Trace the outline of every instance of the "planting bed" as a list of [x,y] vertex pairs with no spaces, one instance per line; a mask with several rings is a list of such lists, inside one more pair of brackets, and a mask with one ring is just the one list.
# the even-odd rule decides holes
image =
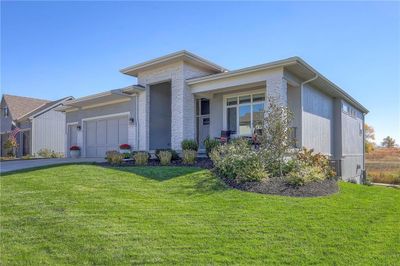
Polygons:
[[257,182],[253,182],[237,183],[235,180],[227,178],[221,178],[227,185],[233,188],[245,191],[258,193],[265,194],[280,195],[284,196],[301,197],[311,197],[324,196],[332,194],[337,193],[339,189],[338,187],[337,180],[333,179],[329,179],[321,181],[307,183],[302,186],[294,186],[290,185],[282,178],[277,177],[273,177],[268,180]]

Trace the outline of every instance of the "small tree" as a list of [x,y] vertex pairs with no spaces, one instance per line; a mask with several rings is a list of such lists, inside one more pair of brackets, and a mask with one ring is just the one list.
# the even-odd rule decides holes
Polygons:
[[3,146],[6,151],[8,156],[16,156],[16,150],[18,146],[16,139],[12,137],[10,137],[4,142]]
[[375,136],[375,132],[373,127],[366,124],[365,124],[364,128],[365,136],[365,151],[368,153],[373,151],[375,147],[375,142],[374,144]]
[[383,147],[389,148],[393,148],[395,145],[395,140],[389,136],[387,136],[387,137],[383,139],[382,144]]
[[270,173],[278,173],[282,177],[282,171],[285,161],[284,162],[285,157],[294,146],[295,141],[293,137],[291,125],[294,116],[288,107],[281,105],[274,97],[268,97],[266,102],[267,106],[264,113],[264,118],[261,126],[262,130],[262,134],[258,137],[266,166]]

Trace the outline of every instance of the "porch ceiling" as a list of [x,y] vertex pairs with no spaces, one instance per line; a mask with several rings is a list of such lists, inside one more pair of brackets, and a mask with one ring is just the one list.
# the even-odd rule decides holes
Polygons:
[[212,97],[212,95],[222,93],[231,93],[242,92],[248,90],[252,90],[265,89],[266,87],[266,83],[267,82],[263,81],[261,82],[257,82],[240,85],[234,86],[230,86],[213,90],[208,92],[201,92],[195,93],[193,94],[199,97],[206,98]]

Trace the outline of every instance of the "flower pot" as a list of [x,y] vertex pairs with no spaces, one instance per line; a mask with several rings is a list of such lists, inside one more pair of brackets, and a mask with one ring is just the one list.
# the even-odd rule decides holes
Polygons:
[[129,153],[132,151],[129,149],[119,149],[119,152],[123,154],[124,153]]
[[79,158],[80,156],[80,150],[71,150],[70,153],[71,158]]

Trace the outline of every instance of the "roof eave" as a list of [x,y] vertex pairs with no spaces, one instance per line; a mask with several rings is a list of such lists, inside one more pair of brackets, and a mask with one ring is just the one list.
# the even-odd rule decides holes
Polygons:
[[295,57],[297,62],[308,69],[315,74],[334,89],[336,91],[346,100],[353,104],[365,114],[369,113],[369,110],[351,96],[346,92],[334,83],[328,79],[303,60],[303,59],[299,57]]
[[169,61],[182,59],[183,61],[187,60],[196,62],[204,67],[214,71],[223,72],[228,70],[210,61],[200,57],[196,55],[185,50],[177,52],[160,57],[141,63],[121,69],[120,72],[124,74],[130,75],[136,77],[140,71],[145,69],[156,65],[165,63]]

